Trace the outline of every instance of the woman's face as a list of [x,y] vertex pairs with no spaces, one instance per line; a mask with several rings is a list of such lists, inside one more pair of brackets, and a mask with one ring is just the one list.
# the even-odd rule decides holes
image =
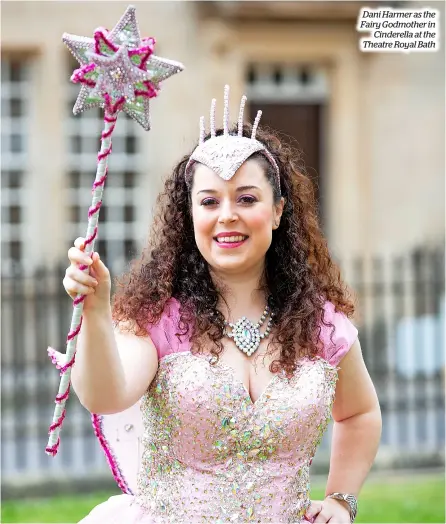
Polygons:
[[277,206],[273,201],[273,190],[264,173],[264,169],[258,161],[251,159],[242,164],[234,176],[227,182],[205,165],[199,164],[195,169],[191,194],[195,241],[202,255],[214,271],[226,273],[242,273],[257,268],[263,268],[265,255],[272,241],[272,230],[277,229],[283,209],[283,197]]

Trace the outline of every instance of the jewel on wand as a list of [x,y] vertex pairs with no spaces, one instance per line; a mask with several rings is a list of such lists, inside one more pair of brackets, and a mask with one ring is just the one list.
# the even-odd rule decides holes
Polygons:
[[[73,82],[81,84],[81,88],[73,110],[76,115],[89,108],[100,107],[104,109],[104,128],[101,135],[101,147],[97,159],[97,170],[92,189],[93,196],[91,205],[88,211],[88,223],[85,244],[85,254],[90,255],[93,251],[98,232],[98,220],[107,173],[107,162],[112,150],[111,139],[119,111],[124,111],[146,130],[150,130],[149,100],[159,94],[160,82],[185,69],[181,63],[159,57],[153,55],[155,40],[151,38],[140,38],[134,7],[130,5],[112,31],[100,28],[95,31],[93,39],[64,33],[63,41],[80,64],[80,68],[74,71],[71,78]],[[60,443],[60,432],[66,413],[65,405],[69,395],[71,384],[71,370],[75,360],[77,335],[81,331],[84,295],[78,295],[73,302],[73,312],[70,329],[67,338],[66,354],[62,355],[53,349],[48,347],[48,352],[52,360],[60,370],[61,378],[52,422],[49,428],[49,439],[46,449],[47,454],[56,456]],[[88,271],[88,266],[80,265],[81,270]]]

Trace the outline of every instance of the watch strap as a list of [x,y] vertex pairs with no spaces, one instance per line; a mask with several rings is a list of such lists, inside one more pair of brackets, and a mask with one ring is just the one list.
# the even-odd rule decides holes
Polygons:
[[354,495],[350,494],[346,494],[337,492],[335,492],[326,496],[326,498],[332,498],[340,500],[344,500],[349,505],[350,511],[350,520],[351,524],[353,524],[355,517],[356,519],[357,511],[357,499]]

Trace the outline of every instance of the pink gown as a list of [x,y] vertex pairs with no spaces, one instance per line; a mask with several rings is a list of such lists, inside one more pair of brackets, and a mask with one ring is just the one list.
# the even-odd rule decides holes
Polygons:
[[187,340],[178,340],[175,333],[179,303],[171,298],[159,323],[149,330],[159,355],[159,369],[152,383],[138,405],[120,414],[108,416],[93,416],[93,424],[118,484],[124,493],[113,497],[94,508],[80,524],[130,524],[226,522],[300,523],[310,503],[310,464],[331,418],[339,362],[357,337],[357,330],[344,314],[334,311],[334,305],[327,301],[324,316],[336,326],[331,342],[330,329],[323,326],[324,353],[314,359],[303,357],[293,377],[289,380],[281,373],[275,375],[255,403],[248,392],[229,366],[219,363],[213,368],[208,357],[190,354]]

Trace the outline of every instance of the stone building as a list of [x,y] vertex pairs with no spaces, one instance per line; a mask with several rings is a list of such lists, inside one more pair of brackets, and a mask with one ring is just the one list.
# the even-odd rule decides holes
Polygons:
[[[156,54],[183,62],[186,71],[166,81],[159,97],[152,101],[152,130],[148,133],[121,114],[115,130],[96,248],[113,273],[121,271],[126,260],[138,253],[145,244],[156,196],[166,174],[197,142],[199,116],[208,114],[211,98],[218,98],[217,119],[221,119],[223,86],[231,85],[231,115],[235,121],[241,94],[248,94],[246,117],[252,120],[258,108],[263,108],[262,122],[295,139],[303,150],[308,174],[315,180],[321,221],[332,252],[340,259],[409,255],[444,246],[444,167],[445,154],[444,41],[438,52],[408,53],[361,53],[355,25],[362,2],[321,2],[162,1],[136,3],[141,36],[156,36]],[[24,482],[24,474],[41,482],[50,476],[90,479],[96,468],[103,473],[106,464],[90,433],[88,415],[78,404],[67,419],[60,460],[49,463],[43,453],[58,379],[47,361],[46,346],[51,345],[62,351],[72,305],[52,267],[68,263],[67,251],[76,237],[85,235],[102,120],[99,111],[92,110],[76,117],[71,113],[79,88],[68,81],[76,64],[61,40],[63,32],[91,37],[97,26],[113,27],[128,6],[123,2],[26,2],[2,1],[2,124],[2,328],[2,431],[2,463],[5,480]],[[358,325],[365,359],[380,396],[384,418],[384,432],[379,458],[381,464],[397,464],[401,453],[412,467],[415,459],[426,465],[444,463],[444,382],[438,371],[444,364],[444,284],[429,273],[428,298],[415,293],[411,273],[406,288],[388,280],[384,288],[378,274],[378,288],[361,280]],[[54,280],[34,279],[34,270],[43,266]],[[444,2],[430,2],[441,12],[440,31],[444,28]],[[383,6],[384,2],[367,2],[368,7]],[[10,279],[9,269],[22,266]],[[424,6],[410,1],[411,8]]]
[[[163,177],[196,142],[199,116],[207,113],[212,96],[221,101],[225,82],[231,85],[233,119],[243,92],[249,96],[249,119],[260,106],[265,111],[261,121],[295,138],[303,149],[308,172],[317,182],[321,218],[331,249],[339,256],[406,252],[423,246],[442,244],[444,232],[444,48],[435,53],[360,53],[358,45],[360,34],[354,29],[361,2],[143,2],[136,5],[141,35],[157,37],[156,54],[183,62],[186,71],[166,82],[159,98],[152,101],[152,132],[143,132],[134,122],[120,116],[116,130],[97,247],[112,267],[121,268],[124,254],[135,253],[144,244],[156,195]],[[75,64],[60,38],[64,31],[89,37],[99,24],[112,28],[128,5],[122,2],[7,2],[2,3],[2,256],[4,263],[9,259],[22,260],[30,271],[37,264],[50,265],[65,258],[67,249],[77,236],[84,236],[101,121],[98,110],[74,117],[71,110],[79,88],[68,81]]]

